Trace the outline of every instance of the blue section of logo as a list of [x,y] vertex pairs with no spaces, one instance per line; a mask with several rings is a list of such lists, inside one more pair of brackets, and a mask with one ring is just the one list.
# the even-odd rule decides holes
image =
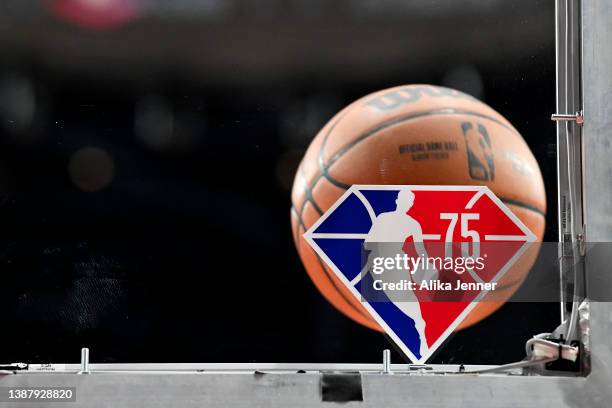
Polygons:
[[[379,292],[379,298],[374,302],[370,301],[370,305],[393,331],[398,338],[409,348],[418,359],[422,358],[419,352],[421,340],[415,326],[414,321],[400,310],[396,305],[391,302],[384,292]],[[368,274],[364,276],[364,280],[358,282],[355,287],[361,294],[362,283],[368,287],[372,287],[372,275]]]
[[359,275],[366,260],[361,257],[364,239],[339,239],[319,238],[314,240],[347,279],[350,283],[357,275]]
[[363,195],[367,200],[371,206],[376,216],[382,213],[394,211],[396,208],[396,201],[398,193],[398,190],[360,190]]
[[314,232],[317,233],[356,233],[367,234],[371,227],[372,222],[366,208],[359,198],[355,194],[351,194],[341,203],[339,207],[334,210]]
[[[352,284],[351,290],[356,297],[364,300],[362,289],[369,289],[367,296],[370,309],[379,321],[383,321],[386,326],[385,331],[416,361],[420,360],[427,351],[426,341],[424,331],[425,324],[416,297],[412,303],[393,304],[385,290],[374,290],[373,280],[377,277],[364,271],[373,256],[372,249],[365,251],[365,241],[380,242],[380,233],[370,236],[373,225],[391,219],[380,214],[388,213],[400,220],[405,214],[401,208],[412,205],[414,198],[410,191],[400,199],[401,189],[380,189],[368,188],[360,189],[354,185],[337,207],[324,215],[319,224],[310,231],[311,243],[320,256],[324,256],[327,262],[331,262],[334,270]],[[383,225],[382,229],[390,227]]]

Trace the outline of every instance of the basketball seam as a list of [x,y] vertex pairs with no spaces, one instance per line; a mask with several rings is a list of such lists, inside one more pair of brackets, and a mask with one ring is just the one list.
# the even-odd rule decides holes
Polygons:
[[[514,133],[520,136],[520,134],[512,127],[493,117],[476,112],[465,110],[459,110],[451,108],[443,108],[422,112],[417,112],[403,115],[390,119],[363,133],[343,147],[337,152],[334,155],[326,165],[327,169],[332,165],[357,144],[383,130],[398,124],[411,120],[428,116],[445,115],[461,115],[474,116],[492,121],[504,127]],[[320,152],[322,154],[326,139],[324,140]],[[326,137],[331,133],[331,128]]]
[[[444,108],[431,111],[413,113],[408,115],[402,115],[387,121],[380,125],[367,131],[343,147],[326,163],[324,159],[324,150],[328,137],[344,115],[340,116],[327,132],[319,150],[319,155],[318,160],[321,171],[319,175],[313,180],[313,184],[308,189],[310,194],[321,178],[325,178],[331,183],[342,189],[347,190],[351,185],[336,179],[329,174],[329,170],[333,164],[360,142],[391,126],[410,120],[428,116],[443,115],[461,115],[474,116],[493,121],[514,133],[521,136],[514,128],[493,117],[476,112],[465,110],[460,110],[449,108]],[[499,197],[504,203],[512,204],[537,213],[545,217],[545,212],[539,208],[530,204],[517,200]],[[312,200],[314,205],[314,197]]]
[[[307,202],[311,202],[314,208],[319,214],[321,216],[323,215],[323,211],[315,201],[312,192],[315,186],[316,186],[316,181],[311,188],[309,185],[305,175],[303,172],[303,169],[300,168],[299,174],[303,179],[306,186],[305,190],[304,191],[305,197],[305,201],[303,206],[304,208]],[[303,207],[301,213],[300,211],[300,216],[302,215]]]
[[536,213],[544,217],[546,216],[546,213],[537,207],[529,204],[522,201],[509,198],[500,196],[498,196],[498,197],[503,203],[516,206]]

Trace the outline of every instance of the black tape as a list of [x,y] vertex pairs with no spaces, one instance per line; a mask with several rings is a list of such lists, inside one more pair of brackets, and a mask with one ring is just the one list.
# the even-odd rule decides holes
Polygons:
[[361,374],[359,373],[322,373],[320,381],[322,402],[338,402],[359,401],[363,401],[363,396]]

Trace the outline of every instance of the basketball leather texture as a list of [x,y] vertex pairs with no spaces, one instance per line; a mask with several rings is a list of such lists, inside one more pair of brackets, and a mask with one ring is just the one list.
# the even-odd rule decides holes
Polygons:
[[[332,118],[313,139],[298,169],[293,185],[291,219],[295,244],[308,274],[322,295],[340,311],[355,321],[372,329],[381,330],[358,300],[354,298],[332,271],[316,254],[302,236],[338,199],[352,184],[400,185],[484,185],[490,188],[536,236],[540,242],[544,234],[546,203],[544,185],[538,164],[528,146],[517,130],[502,116],[486,104],[468,95],[452,89],[428,85],[406,85],[375,92],[352,103]],[[497,310],[516,290],[527,275],[532,266],[538,251],[535,247],[527,252],[501,280],[495,301],[481,302],[458,328],[467,327],[485,318]]]

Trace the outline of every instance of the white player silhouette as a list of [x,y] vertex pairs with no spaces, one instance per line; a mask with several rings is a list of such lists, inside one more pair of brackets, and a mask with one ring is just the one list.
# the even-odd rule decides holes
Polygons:
[[[427,259],[427,253],[424,246],[422,230],[419,223],[407,213],[414,204],[415,196],[413,192],[408,189],[401,189],[398,193],[395,211],[382,213],[375,218],[365,240],[364,248],[370,252],[369,260],[379,257],[394,258],[397,254],[404,255],[403,247],[407,238],[412,237],[416,254]],[[420,305],[413,291],[407,290],[402,295],[402,302],[393,302],[403,313],[413,320],[420,339],[420,355],[423,356],[427,352],[428,347],[425,335],[425,322],[422,316]],[[425,279],[436,279],[438,272],[432,268],[418,268],[412,275],[413,282],[418,283]],[[390,300],[397,296],[385,291]],[[366,267],[371,264],[367,262]]]

